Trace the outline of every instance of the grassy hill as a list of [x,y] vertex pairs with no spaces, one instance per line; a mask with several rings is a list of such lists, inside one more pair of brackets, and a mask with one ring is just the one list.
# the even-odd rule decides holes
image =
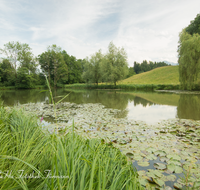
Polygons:
[[166,84],[179,85],[179,73],[178,66],[164,66],[166,67],[161,67],[154,69],[150,71],[139,74],[133,76],[118,82],[118,84]]

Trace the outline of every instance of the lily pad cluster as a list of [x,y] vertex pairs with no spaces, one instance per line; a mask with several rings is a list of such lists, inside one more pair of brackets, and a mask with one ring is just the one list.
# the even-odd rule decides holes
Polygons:
[[58,104],[56,113],[57,117],[55,117],[53,106],[39,103],[35,104],[18,105],[19,107],[23,107],[26,111],[36,113],[41,116],[46,117],[51,117],[55,119],[59,122],[44,126],[44,130],[46,129],[51,133],[56,132],[56,131],[63,135],[71,131],[72,122],[74,122],[74,131],[86,138],[98,138],[103,139],[105,143],[109,143],[120,149],[133,164],[137,168],[140,182],[145,188],[168,189],[173,189],[171,188],[181,189],[184,187],[192,187],[196,188],[200,187],[200,121],[196,121],[181,119],[172,119],[161,122],[155,125],[148,125],[142,121],[133,121],[126,118],[114,118],[119,111],[119,110],[105,108],[102,104],[86,104],[62,103]]

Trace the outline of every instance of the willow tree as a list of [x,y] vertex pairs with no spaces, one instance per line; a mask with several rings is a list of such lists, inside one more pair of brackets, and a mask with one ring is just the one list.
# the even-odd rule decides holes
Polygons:
[[190,25],[184,29],[182,31],[179,36],[178,56],[179,70],[179,79],[181,86],[182,89],[186,89],[190,90],[193,89],[197,79],[200,69],[200,33],[199,35],[200,29],[200,15],[197,15],[197,16],[193,22],[192,20]]
[[104,74],[103,76],[107,82],[111,82],[114,83],[115,86],[117,82],[118,81],[126,77],[128,73],[127,52],[123,49],[125,48],[117,48],[111,41],[108,47],[108,52],[105,56],[103,63],[102,68]]

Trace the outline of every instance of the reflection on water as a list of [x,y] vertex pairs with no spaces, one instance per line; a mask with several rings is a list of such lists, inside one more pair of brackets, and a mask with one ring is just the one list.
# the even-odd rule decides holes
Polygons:
[[[150,92],[138,92],[124,91],[116,90],[118,91],[104,90],[70,90],[58,89],[54,91],[55,101],[58,101],[62,98],[60,97],[70,93],[68,97],[63,101],[70,102],[79,104],[86,103],[99,103],[103,104],[107,108],[119,109],[120,113],[116,117],[122,118],[126,117],[129,119],[146,121],[147,123],[152,124],[164,119],[173,118],[179,118],[200,120],[200,95],[194,94],[196,95],[186,94],[187,95],[180,94],[182,95],[164,93]],[[19,103],[22,104],[32,102],[30,103],[44,102],[48,100],[48,92],[41,92],[41,90],[10,90],[8,91],[1,91],[1,98],[4,102],[4,106],[12,106]]]
[[180,94],[179,104],[177,110],[177,114],[179,118],[187,119],[191,119],[198,120],[200,119],[200,95],[195,94],[191,95],[182,94],[181,96]]
[[140,120],[144,121],[149,124],[153,124],[166,119],[170,118],[174,118],[176,117],[177,107],[173,106],[161,105],[156,104],[152,105],[145,105],[139,104],[135,106],[135,102],[134,105],[131,101],[128,105],[128,118],[131,119],[136,120]]

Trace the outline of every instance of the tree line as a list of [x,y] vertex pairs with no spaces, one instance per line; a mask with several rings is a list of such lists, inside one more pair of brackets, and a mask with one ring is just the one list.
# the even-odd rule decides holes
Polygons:
[[[151,70],[155,68],[168,65],[163,62],[148,62],[145,60],[141,63],[134,62],[134,66],[129,68],[128,67],[126,51],[122,48],[117,48],[111,41],[109,45],[107,53],[103,54],[100,50],[89,57],[82,59],[78,59],[74,56],[70,55],[60,47],[55,45],[49,46],[46,51],[36,57],[33,54],[31,49],[28,44],[17,42],[9,42],[3,46],[5,47],[0,49],[0,54],[1,54],[7,57],[0,62],[0,86],[14,86],[18,88],[32,88],[38,85],[45,85],[46,83],[44,75],[46,75],[51,85],[55,87],[59,84],[88,83],[96,83],[97,85],[101,82],[108,82],[116,85],[117,81],[130,76]],[[179,77],[181,89],[187,89],[189,90],[194,89],[195,84],[197,84],[197,79],[200,72],[200,14],[197,14],[196,18],[185,28],[181,32],[179,35],[178,58],[179,68]]]
[[108,51],[106,54],[102,54],[101,50],[93,54],[90,58],[86,57],[85,59],[76,59],[76,57],[71,55],[71,56],[64,50],[60,47],[55,45],[49,46],[46,51],[36,57],[33,54],[28,44],[24,44],[19,42],[8,42],[10,43],[4,44],[4,48],[0,49],[0,53],[6,56],[0,64],[0,86],[14,86],[18,88],[32,88],[37,85],[45,85],[45,75],[46,75],[51,86],[55,87],[59,84],[87,83],[95,83],[98,85],[99,82],[110,82],[116,85],[117,81],[124,78],[128,76],[128,71],[127,54],[123,48],[118,48],[111,42],[108,47]]
[[137,74],[149,71],[158,67],[166,66],[170,66],[166,63],[164,62],[154,62],[150,61],[148,62],[145,60],[141,63],[134,62],[134,64],[133,68],[136,74]]
[[84,62],[84,59],[76,59],[76,57],[68,55],[66,51],[55,45],[49,46],[45,52],[35,57],[32,52],[28,44],[24,44],[19,42],[8,42],[10,43],[4,44],[4,48],[0,49],[1,54],[5,55],[6,57],[0,64],[0,86],[14,86],[18,88],[33,88],[37,85],[45,85],[46,83],[44,75],[47,75],[50,85],[56,87],[58,83],[62,84],[66,84],[79,83],[83,82],[82,78],[82,74]]

